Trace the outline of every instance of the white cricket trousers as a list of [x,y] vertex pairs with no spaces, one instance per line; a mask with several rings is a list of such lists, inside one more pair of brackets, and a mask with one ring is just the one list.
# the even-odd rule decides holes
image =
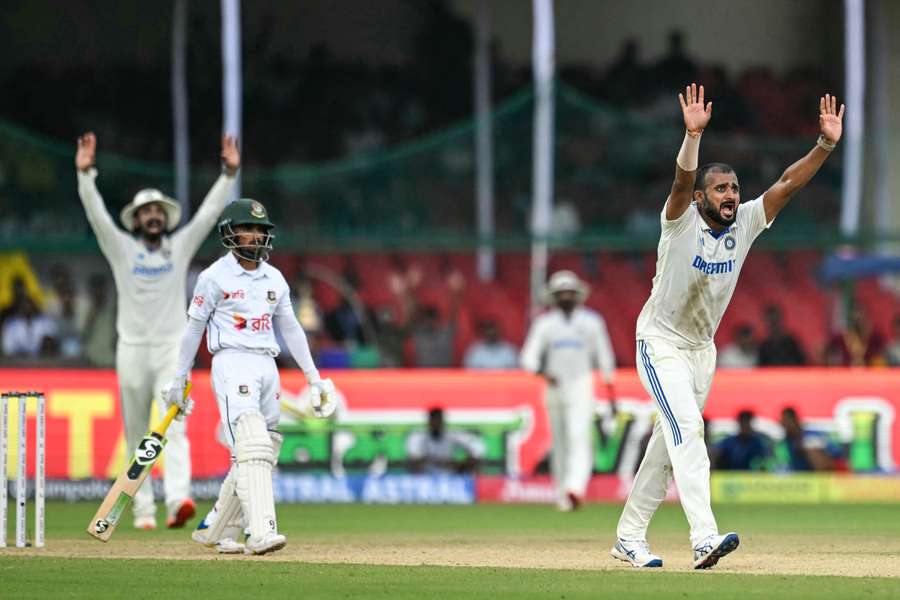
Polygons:
[[649,442],[618,525],[617,534],[620,539],[631,541],[644,541],[651,517],[665,497],[669,481],[674,477],[683,508],[689,522],[691,542],[693,546],[709,535],[719,533],[710,502],[710,463],[705,443],[702,414],[715,370],[716,350],[713,344],[698,350],[684,350],[657,338],[637,342],[637,369],[641,382],[656,405],[658,413]]
[[[156,398],[158,414],[163,415],[168,409],[161,397],[161,389],[173,379],[177,360],[178,344],[176,339],[171,344],[151,345],[117,344],[116,366],[125,431],[126,443],[130,457],[138,443],[151,428],[150,419],[152,402]],[[169,516],[173,515],[184,500],[190,497],[191,465],[189,440],[186,435],[186,420],[172,422],[166,434],[167,442],[163,454],[165,503]],[[154,495],[149,477],[136,493],[133,502],[134,517],[151,517],[155,515]]]
[[226,349],[218,352],[213,356],[211,373],[213,389],[216,397],[225,438],[233,454],[235,446],[234,427],[239,417],[249,411],[260,411],[265,418],[267,429],[276,431],[280,415],[280,377],[274,358],[268,355],[238,350]]
[[594,405],[593,378],[591,372],[569,381],[560,380],[556,386],[547,386],[545,396],[552,436],[552,444],[550,468],[554,481],[558,502],[566,503],[566,494],[570,492],[580,497],[584,497],[593,466],[593,453],[591,429],[594,417]]

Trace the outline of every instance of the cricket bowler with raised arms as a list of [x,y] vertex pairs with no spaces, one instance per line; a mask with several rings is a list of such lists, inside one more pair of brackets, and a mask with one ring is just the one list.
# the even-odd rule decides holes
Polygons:
[[705,445],[702,415],[716,365],[715,333],[734,290],[742,266],[753,241],[768,228],[793,195],[810,181],[837,145],[842,133],[843,104],[838,111],[835,97],[827,94],[820,99],[819,138],[808,154],[787,168],[778,180],[758,198],[742,204],[738,177],[729,165],[714,162],[698,168],[699,140],[712,115],[712,102],[704,104],[704,87],[691,84],[679,96],[686,132],[676,163],[675,180],[660,216],[662,230],[651,294],[638,318],[636,330],[638,374],[643,385],[656,404],[658,418],[617,527],[617,541],[610,554],[637,567],[662,567],[662,559],[651,552],[645,536],[652,516],[665,497],[668,485],[673,475],[689,525],[695,569],[708,569],[740,545],[737,533],[720,534],[710,505],[710,463]]
[[[241,163],[236,137],[223,136],[221,150],[223,170],[190,222],[172,234],[182,217],[179,204],[156,189],[141,189],[119,215],[125,231],[118,229],[106,208],[95,183],[98,173],[95,164],[97,141],[94,133],[88,132],[78,139],[76,159],[78,190],[88,220],[111,267],[117,291],[117,330],[116,367],[127,449],[130,456],[150,428],[151,406],[163,385],[171,379],[174,372],[178,341],[185,325],[186,277],[190,262],[216,222],[230,196]],[[168,431],[164,477],[165,502],[169,528],[181,528],[195,513],[195,505],[190,496],[191,466],[189,444],[184,420],[172,424]],[[135,496],[133,504],[134,526],[139,529],[156,529],[155,507],[151,482],[146,480]]]
[[[280,379],[275,359],[280,350],[275,334],[276,327],[291,354],[303,372],[310,387],[310,400],[315,416],[328,417],[337,403],[328,396],[335,390],[330,379],[321,379],[312,359],[307,338],[292,308],[289,287],[280,271],[266,262],[271,251],[274,226],[262,204],[254,200],[241,199],[226,207],[218,226],[220,239],[229,252],[200,274],[188,311],[188,322],[182,339],[173,381],[162,392],[168,405],[177,404],[185,415],[191,412],[193,402],[183,394],[198,347],[205,330],[209,351],[213,354],[211,378],[226,439],[232,453],[232,466],[221,487],[216,507],[206,519],[201,541],[223,553],[263,554],[281,549],[286,545],[286,537],[278,532],[273,494],[272,475],[283,437],[276,430],[280,414]],[[244,544],[239,541],[245,519],[249,526],[249,536]]]

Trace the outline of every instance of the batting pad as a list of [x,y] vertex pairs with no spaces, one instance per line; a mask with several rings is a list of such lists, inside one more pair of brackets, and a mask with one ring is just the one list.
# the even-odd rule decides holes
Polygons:
[[241,505],[248,520],[251,536],[255,538],[261,538],[270,531],[277,532],[272,484],[272,469],[275,458],[272,439],[267,431],[265,419],[259,411],[253,411],[242,414],[234,426],[237,475],[236,488]]
[[236,476],[237,466],[233,464],[220,488],[219,495],[212,514],[207,517],[208,528],[206,534],[209,543],[216,543],[226,537],[239,541],[242,528],[242,516],[241,503],[236,490]]

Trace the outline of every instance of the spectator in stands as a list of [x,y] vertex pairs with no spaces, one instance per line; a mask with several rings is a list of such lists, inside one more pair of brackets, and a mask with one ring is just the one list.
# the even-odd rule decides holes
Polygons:
[[446,320],[442,322],[438,308],[433,305],[420,305],[416,293],[422,281],[422,272],[416,268],[411,268],[407,273],[405,278],[392,278],[392,287],[396,293],[400,294],[406,313],[410,319],[406,325],[406,330],[413,343],[414,357],[414,367],[445,368],[454,366],[454,348],[459,310],[466,281],[460,272],[454,272],[449,275],[446,282],[450,295],[449,305]]
[[33,299],[24,292],[24,286],[17,284],[15,300],[3,322],[2,331],[2,348],[4,357],[24,357],[53,356],[58,353],[58,343],[56,326],[53,320],[41,313]]
[[331,339],[340,344],[364,344],[364,337],[362,319],[346,296],[342,297],[337,306],[325,315],[325,327]]
[[653,81],[659,90],[679,89],[686,82],[695,81],[697,70],[695,62],[688,57],[685,50],[684,35],[681,30],[671,30],[668,37],[668,52],[655,65],[653,71]]
[[787,406],[782,412],[781,423],[784,429],[784,439],[776,449],[776,456],[785,468],[794,471],[829,471],[834,469],[836,458],[840,457],[840,449],[828,439],[827,435],[821,432],[805,430],[801,424],[795,409]]
[[405,329],[399,322],[395,311],[393,307],[386,305],[374,310],[374,322],[377,348],[379,354],[380,366],[384,368],[398,368],[404,365],[404,348],[407,335]]
[[312,283],[309,277],[301,271],[297,274],[292,291],[292,304],[296,312],[298,320],[306,333],[311,336],[316,336],[323,330],[322,316],[322,312],[313,295]]
[[610,66],[606,76],[607,86],[606,84],[607,94],[611,102],[619,106],[626,106],[630,103],[641,100],[646,96],[645,81],[645,70],[640,63],[640,47],[638,41],[634,38],[627,38],[623,44],[619,56]]
[[[432,408],[428,414],[428,432],[421,431],[412,433],[407,440],[406,448],[410,470],[415,473],[439,474],[464,473],[475,473],[485,452],[485,446],[480,438],[468,432],[457,430],[446,430],[443,408]],[[464,454],[464,459],[457,458],[459,450]]]
[[737,434],[726,437],[713,446],[712,461],[716,469],[731,470],[763,470],[766,466],[766,461],[772,456],[771,448],[767,438],[753,429],[752,423],[754,416],[753,412],[749,410],[744,410],[739,413],[737,418],[739,430]]
[[102,273],[93,273],[88,280],[89,307],[85,318],[80,328],[85,356],[93,366],[98,367],[111,368],[115,366],[115,351],[117,338],[116,329],[116,304],[110,296],[110,289],[108,278]]
[[736,327],[734,336],[732,342],[724,347],[718,354],[718,366],[724,368],[744,369],[753,368],[757,366],[759,348],[754,338],[752,326],[745,323]]
[[767,328],[767,336],[759,345],[758,366],[782,366],[803,365],[807,363],[804,353],[796,339],[784,330],[781,311],[776,305],[769,305],[765,310],[764,317]]
[[872,327],[862,310],[857,307],[851,310],[848,316],[848,324],[844,331],[833,334],[825,349],[824,364],[831,366],[877,366],[885,364],[884,349],[884,342],[880,333]]
[[470,345],[465,354],[463,362],[463,366],[468,369],[512,369],[518,367],[518,349],[512,344],[502,339],[498,325],[493,319],[484,319],[478,325],[480,339]]
[[885,351],[885,356],[887,364],[891,366],[900,366],[900,313],[893,319],[893,332],[891,341],[888,344]]
[[60,353],[62,358],[71,359],[77,359],[82,357],[82,348],[79,317],[76,307],[76,296],[74,283],[70,273],[66,267],[60,264],[55,266],[52,273],[53,305],[52,309],[48,306],[45,312],[56,324]]

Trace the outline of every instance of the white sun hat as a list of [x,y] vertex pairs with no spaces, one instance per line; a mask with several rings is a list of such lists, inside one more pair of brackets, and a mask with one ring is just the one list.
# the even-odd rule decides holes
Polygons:
[[549,280],[544,294],[545,302],[550,303],[553,301],[553,295],[559,292],[568,291],[575,291],[579,302],[583,302],[589,294],[590,288],[585,282],[581,281],[575,273],[569,270],[562,270],[553,274]]
[[181,209],[179,204],[173,199],[163,194],[160,190],[152,188],[147,188],[141,190],[136,194],[131,202],[123,208],[120,214],[120,221],[127,231],[133,231],[134,227],[134,222],[133,217],[139,207],[155,202],[160,204],[167,216],[166,223],[166,230],[171,231],[176,227],[180,220],[181,216]]

